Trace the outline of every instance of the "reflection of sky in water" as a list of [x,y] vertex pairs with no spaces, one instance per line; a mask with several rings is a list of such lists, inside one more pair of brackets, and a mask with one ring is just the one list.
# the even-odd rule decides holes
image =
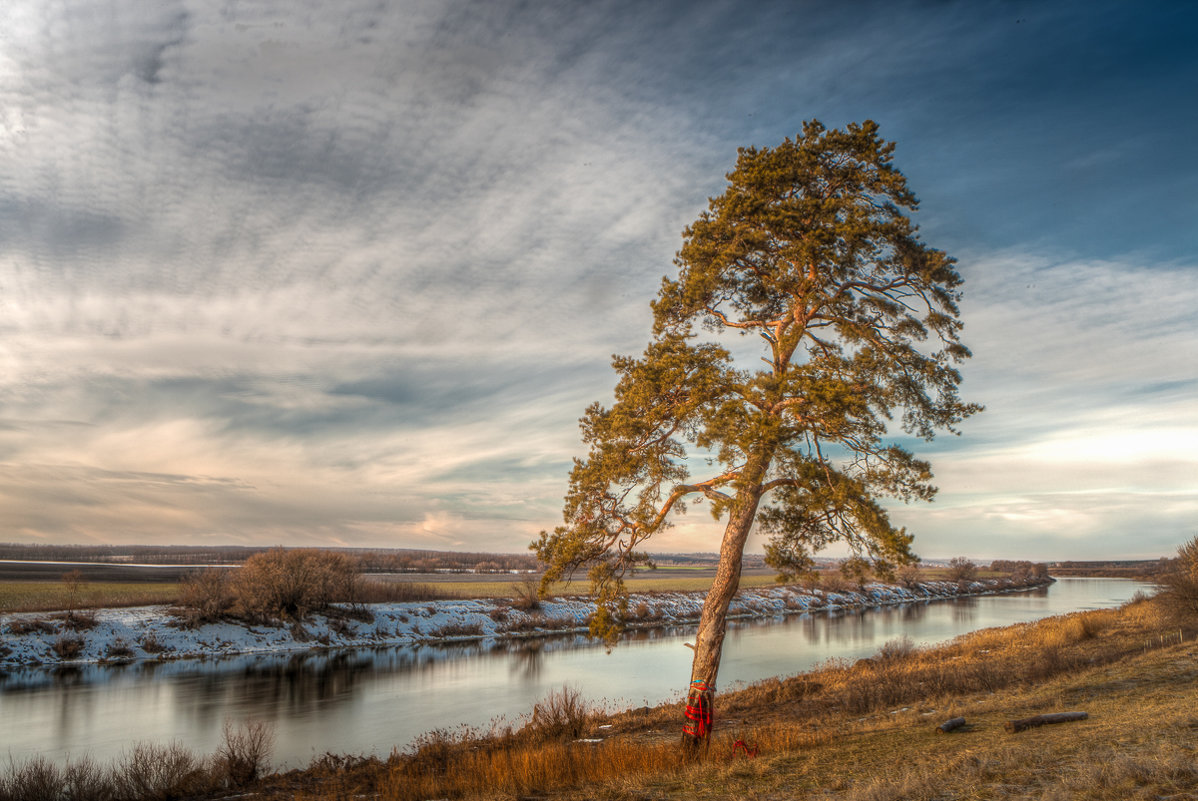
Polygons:
[[[609,653],[576,637],[503,644],[328,653],[316,655],[249,656],[220,660],[83,668],[57,672],[19,671],[0,682],[0,758],[91,753],[102,760],[117,756],[133,742],[179,740],[197,751],[210,752],[218,745],[224,721],[264,720],[277,728],[276,759],[294,767],[323,752],[385,754],[423,732],[464,723],[485,727],[496,715],[514,723],[547,693],[566,684],[584,691],[590,699],[623,706],[650,704],[677,697],[689,671],[692,652],[682,644],[694,634],[689,630],[638,632]],[[975,628],[1006,625],[1066,611],[1115,605],[1130,597],[1140,585],[1118,580],[1067,579],[1041,591],[961,599],[957,601],[795,616],[771,622],[731,622],[718,684],[725,688],[777,675],[792,675],[831,659],[856,659],[873,654],[885,642],[907,635],[918,644],[939,642]]]

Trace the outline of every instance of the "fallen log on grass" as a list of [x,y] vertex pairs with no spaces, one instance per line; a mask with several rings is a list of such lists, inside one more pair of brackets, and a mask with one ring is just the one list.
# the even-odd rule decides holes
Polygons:
[[1050,713],[1039,715],[1028,718],[1008,721],[1005,725],[1007,731],[1015,733],[1028,729],[1045,725],[1088,719],[1088,713],[1080,711],[1072,712]]
[[966,719],[963,717],[956,717],[946,721],[938,726],[939,731],[945,733],[950,732],[962,727],[966,724]]

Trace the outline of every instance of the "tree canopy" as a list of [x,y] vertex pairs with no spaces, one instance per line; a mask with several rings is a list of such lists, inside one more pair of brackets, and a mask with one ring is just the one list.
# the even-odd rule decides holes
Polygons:
[[912,536],[892,523],[880,499],[931,500],[931,468],[900,443],[904,436],[929,440],[981,408],[959,398],[957,364],[970,354],[960,340],[959,276],[953,259],[923,243],[909,216],[918,202],[892,161],[894,145],[880,138],[872,120],[831,130],[811,120],[799,135],[772,148],[742,148],[724,190],[684,233],[675,277],[665,277],[653,305],[652,338],[641,357],[612,357],[619,377],[612,406],[592,404],[580,421],[587,458],[575,460],[564,505],[564,523],[531,545],[547,566],[546,583],[586,569],[601,605],[591,631],[609,637],[618,624],[625,574],[646,560],[642,545],[692,504],[707,504],[713,517],[728,520],[720,556],[732,594],[739,580],[739,562],[751,525],[767,535],[766,560],[787,577],[810,569],[815,551],[840,540],[882,572],[913,559]]

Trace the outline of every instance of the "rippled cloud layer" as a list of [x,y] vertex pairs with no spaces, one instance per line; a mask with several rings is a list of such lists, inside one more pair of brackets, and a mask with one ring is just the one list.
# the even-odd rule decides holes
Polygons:
[[[610,354],[640,351],[648,334],[648,304],[687,224],[719,190],[739,145],[773,145],[815,116],[831,126],[870,116],[899,144],[897,160],[924,201],[919,218],[929,242],[959,256],[968,291],[966,392],[989,410],[931,451],[942,493],[933,506],[897,510],[927,555],[1160,555],[1194,532],[1198,439],[1192,401],[1197,383],[1194,167],[1180,157],[1195,126],[1195,15],[1172,4],[1034,3],[921,4],[726,3],[274,2],[231,4],[209,0],[59,4],[11,0],[0,16],[0,540],[325,544],[515,550],[558,519],[571,458],[581,452],[575,421],[589,402],[611,396]],[[696,516],[661,539],[662,550],[713,550],[712,525]]]

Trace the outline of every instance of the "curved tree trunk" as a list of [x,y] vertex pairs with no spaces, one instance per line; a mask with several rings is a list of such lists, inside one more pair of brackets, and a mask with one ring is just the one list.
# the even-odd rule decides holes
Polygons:
[[707,745],[712,726],[716,683],[726,629],[726,617],[729,606],[738,589],[742,566],[742,554],[761,498],[761,482],[757,480],[742,488],[733,505],[721,544],[719,564],[711,587],[706,596],[694,645],[694,656],[690,683],[688,687],[686,719],[683,730],[682,745],[684,751],[695,754]]

